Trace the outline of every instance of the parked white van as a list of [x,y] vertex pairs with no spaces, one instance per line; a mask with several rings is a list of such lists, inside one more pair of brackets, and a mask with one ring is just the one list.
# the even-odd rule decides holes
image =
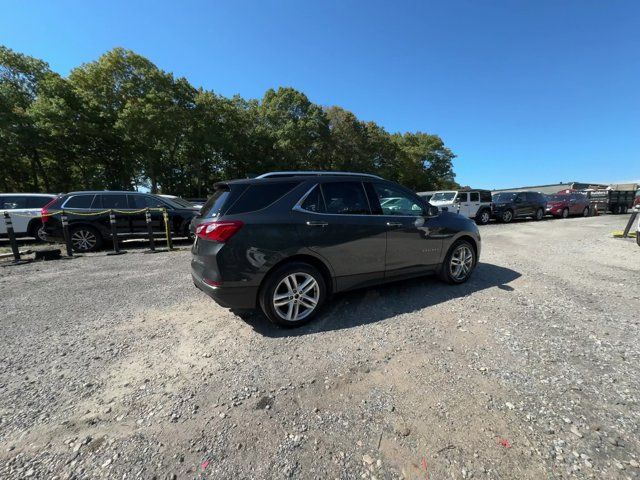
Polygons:
[[4,211],[9,212],[16,237],[32,237],[38,240],[43,240],[41,229],[42,225],[41,218],[41,209],[55,198],[57,195],[49,194],[17,193],[0,193],[0,237],[7,237],[7,232],[4,215]]
[[485,225],[490,221],[492,214],[492,196],[490,190],[473,190],[454,190],[438,191],[433,194],[429,201],[430,204],[437,207],[442,211],[448,211],[462,215],[475,220],[479,224]]

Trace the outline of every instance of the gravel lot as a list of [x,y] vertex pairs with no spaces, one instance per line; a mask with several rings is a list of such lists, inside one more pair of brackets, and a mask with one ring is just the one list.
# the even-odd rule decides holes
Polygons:
[[95,254],[76,259],[0,268],[0,478],[379,478],[491,478],[495,479],[640,478],[640,288],[640,248],[631,240],[611,239],[610,231],[624,227],[626,215],[482,226],[484,256],[472,280],[460,287],[445,286],[432,277],[338,295],[316,322],[297,330],[277,330],[258,314],[242,319],[214,303],[190,284],[188,249],[148,256],[140,250],[116,257]]

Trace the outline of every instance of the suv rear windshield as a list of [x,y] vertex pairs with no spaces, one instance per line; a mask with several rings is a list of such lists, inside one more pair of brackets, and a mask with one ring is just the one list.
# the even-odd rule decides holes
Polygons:
[[436,201],[434,202],[443,201],[452,201],[456,195],[456,192],[439,192],[435,194],[431,197],[431,201]]

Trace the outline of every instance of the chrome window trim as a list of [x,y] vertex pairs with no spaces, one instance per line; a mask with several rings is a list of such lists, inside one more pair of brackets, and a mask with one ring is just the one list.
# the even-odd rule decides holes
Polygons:
[[[315,183],[311,188],[307,190],[294,206],[292,207],[292,211],[309,214],[318,215],[325,215],[342,217],[349,216],[373,218],[378,218],[382,217],[389,218],[405,218],[414,219],[419,217],[426,218],[434,218],[428,214],[415,216],[407,215],[396,215],[376,214],[372,212],[370,207],[370,214],[343,214],[327,213],[315,212],[304,209],[301,205],[316,187],[322,185],[319,183]],[[361,182],[368,202],[369,202],[368,196],[363,182]],[[324,194],[321,187],[320,191],[326,206],[326,201],[324,198]]]

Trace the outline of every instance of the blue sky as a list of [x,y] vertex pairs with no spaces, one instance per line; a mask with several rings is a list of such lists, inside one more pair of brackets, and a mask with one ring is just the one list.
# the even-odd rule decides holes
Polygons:
[[145,55],[162,68],[221,94],[260,98],[268,87],[290,86],[305,92],[312,101],[324,105],[339,105],[354,112],[361,119],[375,121],[390,131],[422,131],[439,134],[458,156],[454,163],[459,183],[490,188],[572,181],[610,182],[640,179],[640,0],[470,1],[411,2],[351,1],[121,1],[44,1],[4,0],[0,20],[0,44],[43,59],[62,74],[118,45]]

